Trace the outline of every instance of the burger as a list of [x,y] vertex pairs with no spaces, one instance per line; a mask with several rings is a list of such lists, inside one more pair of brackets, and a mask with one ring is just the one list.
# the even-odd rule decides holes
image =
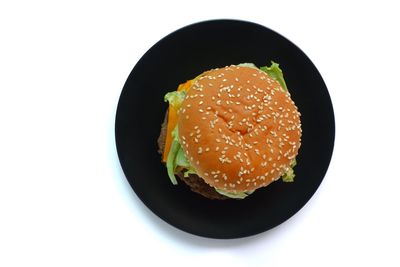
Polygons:
[[160,152],[172,184],[177,185],[177,177],[194,191],[210,199],[242,199],[252,194],[255,190],[265,187],[281,178],[285,182],[293,182],[295,175],[293,170],[301,142],[301,127],[300,114],[288,90],[278,63],[272,62],[271,66],[258,67],[251,63],[228,66],[209,70],[178,86],[177,90],[166,94],[164,99],[169,105],[158,141]]

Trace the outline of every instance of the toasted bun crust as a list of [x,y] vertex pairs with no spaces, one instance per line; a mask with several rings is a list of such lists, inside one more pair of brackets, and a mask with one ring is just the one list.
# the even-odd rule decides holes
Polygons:
[[265,186],[278,179],[285,173],[298,152],[300,146],[301,130],[300,114],[297,109],[288,92],[284,91],[278,82],[263,72],[254,68],[234,66],[227,67],[206,72],[192,85],[179,111],[178,125],[180,142],[189,161],[206,183],[216,188],[232,192],[249,191]]

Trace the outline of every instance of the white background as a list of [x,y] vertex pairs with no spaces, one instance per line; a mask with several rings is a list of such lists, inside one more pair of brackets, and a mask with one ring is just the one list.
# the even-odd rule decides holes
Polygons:
[[[399,134],[399,70],[400,54],[399,7],[387,1],[356,2],[294,1],[214,1],[203,1],[173,1],[48,1],[0,1],[0,266],[139,266],[143,265],[200,266],[363,266],[399,266],[400,214]],[[117,158],[114,140],[114,117],[119,94],[129,73],[138,60],[154,43],[167,34],[187,24],[213,18],[234,18],[254,21],[277,31],[299,46],[315,64],[324,78],[334,103],[336,122],[336,139],[333,158],[324,182],[309,203],[291,219],[273,230],[253,237],[235,240],[217,240],[201,238],[185,233],[166,224],[144,206],[126,182]]]

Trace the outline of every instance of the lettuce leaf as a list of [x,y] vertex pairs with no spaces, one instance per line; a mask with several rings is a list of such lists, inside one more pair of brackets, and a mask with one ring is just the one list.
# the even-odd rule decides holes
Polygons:
[[253,69],[258,69],[258,67],[253,63],[240,63],[242,64],[238,64],[238,66],[244,67],[255,68]]
[[266,73],[274,79],[277,80],[282,87],[285,91],[288,91],[286,84],[284,79],[282,70],[279,68],[279,64],[273,61],[271,61],[271,65],[269,68],[268,66],[260,67],[260,70],[265,72]]
[[230,198],[241,199],[243,199],[253,193],[255,191],[243,192],[239,192],[235,193],[227,191],[220,189],[215,188],[216,191],[220,194],[226,196]]
[[188,160],[185,155],[183,150],[181,146],[180,146],[178,151],[176,155],[176,161],[175,159],[176,166],[179,166],[187,168],[191,167],[191,166]]
[[282,176],[282,181],[285,182],[294,182],[294,178],[295,176],[293,168],[289,167],[288,171]]
[[168,154],[167,161],[166,163],[168,175],[172,183],[172,184],[176,185],[177,184],[177,180],[176,179],[175,174],[179,166],[180,167],[186,169],[184,173],[184,177],[188,177],[189,174],[196,174],[194,167],[190,165],[190,163],[186,157],[182,148],[179,141],[178,132],[178,126],[176,126],[172,132],[172,136],[173,138],[170,150]]
[[172,183],[172,184],[176,185],[177,183],[176,177],[175,176],[176,160],[176,156],[181,147],[180,146],[179,142],[175,140],[173,140],[171,146],[170,151],[169,151],[166,164],[167,170],[168,175]]
[[292,161],[288,170],[282,177],[282,181],[285,182],[294,182],[294,178],[295,176],[293,168],[295,167],[297,163],[296,159],[292,159],[294,160]]
[[189,174],[197,174],[196,170],[192,167],[188,167],[190,168],[188,169],[184,172],[184,177],[189,177]]
[[178,110],[182,104],[183,100],[184,101],[186,94],[186,92],[184,91],[174,91],[172,92],[168,92],[164,97],[164,101],[166,102],[170,102],[168,103],[176,109],[174,110]]
[[180,155],[178,161],[177,159],[178,155],[182,149],[180,143],[179,144],[178,131],[178,127],[176,126],[172,132],[172,142],[170,150],[168,154],[167,161],[166,163],[168,175],[172,183],[172,184],[176,185],[177,181],[175,175],[175,170],[177,166],[177,162],[183,161],[182,160]]

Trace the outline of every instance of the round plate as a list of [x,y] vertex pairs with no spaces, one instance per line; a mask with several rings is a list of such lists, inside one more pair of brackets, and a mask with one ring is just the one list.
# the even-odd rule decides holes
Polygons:
[[[120,162],[126,177],[133,189],[146,206],[166,222],[184,231],[201,236],[215,238],[237,238],[253,235],[270,229],[282,223],[301,209],[312,196],[322,181],[328,167],[333,150],[335,129],[333,109],[329,94],[322,78],[310,59],[295,45],[279,34],[258,24],[234,20],[214,20],[193,24],[173,32],[154,45],[139,61],[130,74],[122,91],[117,109],[115,129],[116,145]],[[297,160],[295,183],[285,183],[280,180],[264,188],[260,189],[244,200],[210,200],[192,192],[182,181],[176,186],[172,185],[167,175],[167,171],[158,153],[157,141],[167,105],[163,100],[165,94],[176,89],[179,84],[193,78],[208,69],[246,62],[251,62],[259,66],[269,65],[271,60],[279,63],[284,73],[286,82],[292,97],[300,111],[303,131],[302,143]]]

